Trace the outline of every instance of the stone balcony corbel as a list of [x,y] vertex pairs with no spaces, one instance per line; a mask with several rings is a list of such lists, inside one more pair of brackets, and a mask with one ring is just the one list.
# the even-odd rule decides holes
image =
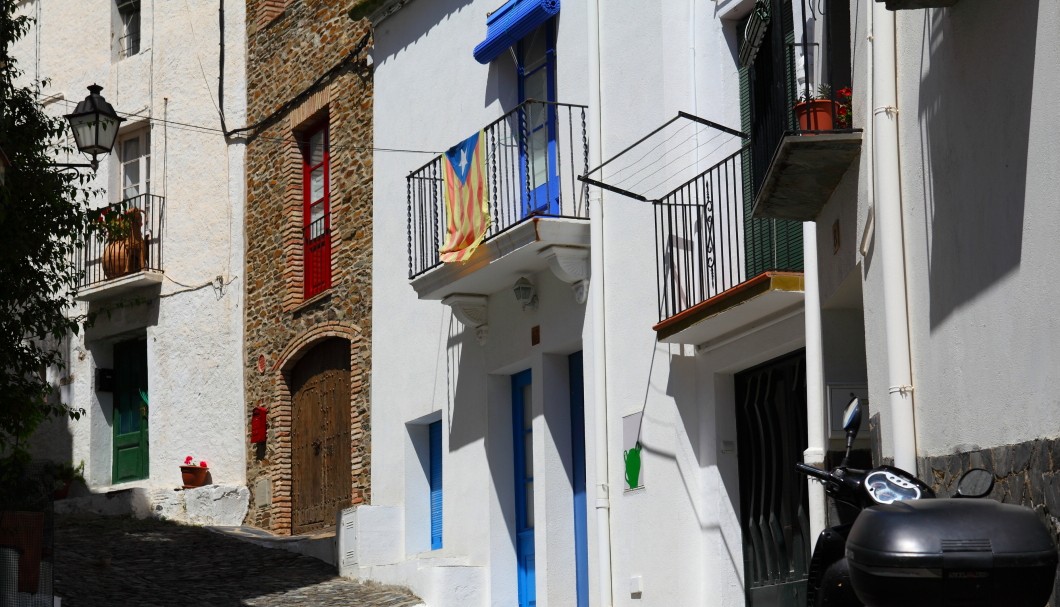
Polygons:
[[587,300],[590,271],[590,250],[586,247],[559,245],[552,245],[541,250],[538,254],[547,261],[554,275],[561,280],[571,285],[573,294],[577,303],[584,304]]
[[465,326],[474,330],[476,339],[480,345],[484,345],[488,337],[488,297],[484,295],[455,293],[442,299],[442,303],[450,307],[454,315]]

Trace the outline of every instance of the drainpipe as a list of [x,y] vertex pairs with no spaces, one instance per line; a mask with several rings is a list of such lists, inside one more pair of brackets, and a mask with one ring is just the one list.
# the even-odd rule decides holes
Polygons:
[[875,220],[878,224],[883,278],[883,296],[887,352],[889,405],[892,417],[892,437],[895,465],[907,471],[916,472],[916,446],[907,289],[904,247],[900,169],[897,96],[896,41],[895,13],[887,11],[883,3],[867,0],[873,13],[872,68],[872,122],[875,168]]
[[[805,463],[822,469],[826,450],[825,424],[826,412],[824,400],[823,347],[816,236],[817,238],[816,222],[804,222],[803,227],[804,269],[804,308],[807,410],[807,448],[803,454]],[[810,538],[816,538],[826,526],[826,504],[823,484],[807,477],[808,486]]]
[[[593,396],[596,480],[597,547],[599,607],[612,607],[611,543],[609,514],[608,417],[607,399],[605,291],[602,190],[589,187],[590,195],[591,280],[590,284],[593,319]],[[599,166],[602,161],[601,55],[600,40],[600,0],[588,0],[589,104],[589,166]]]

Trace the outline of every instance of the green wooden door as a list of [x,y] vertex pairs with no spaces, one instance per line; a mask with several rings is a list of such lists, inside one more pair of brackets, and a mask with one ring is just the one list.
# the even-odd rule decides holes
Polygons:
[[149,473],[148,440],[148,403],[145,399],[148,393],[146,340],[141,339],[118,343],[114,345],[113,442],[114,446],[112,482],[117,483],[147,478]]

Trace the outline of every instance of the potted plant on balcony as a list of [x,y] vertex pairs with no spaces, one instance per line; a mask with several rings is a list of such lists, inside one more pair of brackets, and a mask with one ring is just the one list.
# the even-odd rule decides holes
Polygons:
[[206,460],[197,461],[190,455],[185,458],[184,463],[180,466],[184,490],[185,489],[200,487],[206,484],[207,477],[209,470]]
[[105,239],[102,260],[104,275],[108,279],[122,276],[142,269],[145,262],[145,245],[143,235],[143,211],[136,208],[125,209],[121,204],[104,207],[97,220]]
[[852,90],[848,87],[840,88],[833,97],[831,87],[826,84],[820,84],[817,90],[817,94],[808,94],[800,96],[794,108],[800,131],[825,131],[850,128],[851,120],[851,110]]

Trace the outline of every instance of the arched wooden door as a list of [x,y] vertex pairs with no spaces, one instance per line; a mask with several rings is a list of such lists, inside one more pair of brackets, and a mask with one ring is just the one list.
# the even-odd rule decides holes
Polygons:
[[337,511],[350,505],[351,498],[350,379],[350,346],[348,340],[330,339],[314,347],[296,365],[291,374],[292,408],[292,533],[299,534],[334,525]]

